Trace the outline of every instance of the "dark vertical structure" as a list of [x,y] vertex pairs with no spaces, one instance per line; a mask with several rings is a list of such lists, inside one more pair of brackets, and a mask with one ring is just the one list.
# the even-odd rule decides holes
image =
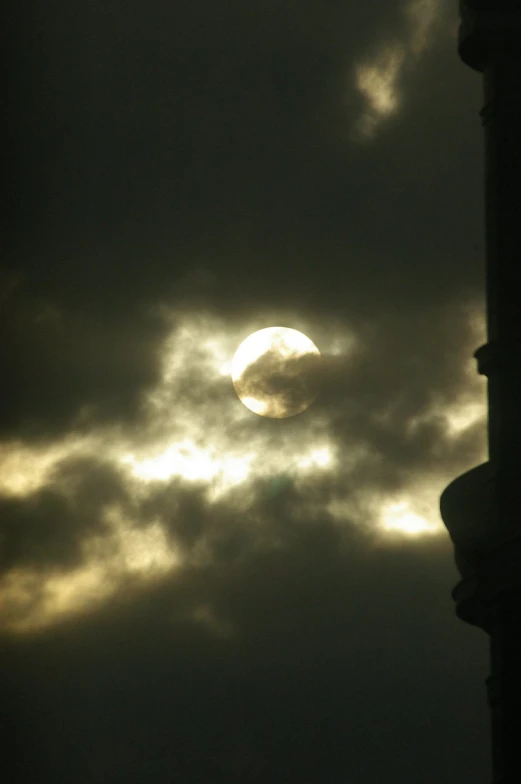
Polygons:
[[456,562],[462,578],[452,592],[458,617],[481,628],[489,635],[491,672],[486,684],[491,715],[493,784],[521,784],[521,737],[516,730],[521,711],[521,0],[461,0],[458,52],[465,64],[483,75],[484,105],[480,113],[484,129],[485,155],[486,279],[488,343],[475,352],[479,373],[488,377],[488,427],[489,461],[455,479],[440,496],[440,511],[455,547]]

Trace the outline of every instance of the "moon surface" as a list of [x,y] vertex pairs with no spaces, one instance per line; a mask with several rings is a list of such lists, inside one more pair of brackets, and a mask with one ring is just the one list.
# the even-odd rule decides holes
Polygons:
[[231,367],[232,382],[237,395],[244,405],[257,415],[273,418],[286,418],[304,412],[317,397],[320,385],[321,355],[314,343],[304,334],[294,329],[283,327],[270,327],[258,331],[252,334],[241,343],[234,356]]

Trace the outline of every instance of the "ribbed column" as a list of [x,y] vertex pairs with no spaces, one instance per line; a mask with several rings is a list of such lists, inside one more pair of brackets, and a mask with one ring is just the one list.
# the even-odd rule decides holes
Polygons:
[[517,595],[515,603],[514,597],[510,597],[507,605],[508,611],[501,621],[490,633],[490,651],[491,673],[486,682],[491,719],[493,784],[519,784],[521,780],[521,740],[519,732],[519,713],[521,702],[521,595]]
[[521,784],[521,736],[517,730],[521,713],[521,0],[460,0],[461,23],[458,40],[459,55],[466,65],[483,74],[484,105],[480,114],[484,131],[485,153],[485,201],[486,291],[488,343],[475,352],[479,372],[488,377],[488,429],[489,463],[466,472],[447,487],[440,498],[440,512],[455,546],[456,562],[463,578],[452,591],[459,619],[486,630],[490,640],[490,676],[486,682],[488,701],[490,707],[493,784]]
[[[484,105],[481,114],[485,137],[485,195],[487,314],[489,344],[477,352],[478,370],[488,376],[489,444],[490,461],[496,469],[494,506],[497,510],[497,523],[506,540],[521,533],[521,33],[515,42],[510,39],[493,47],[490,59],[484,70]],[[521,783],[521,740],[518,730],[521,706],[521,563],[517,557],[508,566],[501,557],[495,569],[503,571],[498,583],[510,573],[509,585],[498,591],[492,604],[488,603],[487,630],[490,636],[490,676],[487,680],[488,703],[490,708],[493,784]]]
[[[489,345],[478,357],[480,364],[479,371],[488,375],[489,419],[489,448],[491,462],[500,461],[502,466],[515,466],[517,473],[521,470],[521,205],[521,31],[515,47],[510,39],[492,49],[491,58],[484,70],[484,106],[481,113],[485,139],[485,222],[487,322]],[[520,515],[516,497],[516,506],[512,507],[510,488],[504,486],[507,495],[500,491],[506,515]]]
[[521,707],[521,535],[490,548],[484,560],[478,564],[475,572],[461,580],[452,592],[456,605],[456,613],[461,620],[481,628],[488,633],[490,649],[490,675],[486,681],[487,694],[490,711],[491,730],[492,784],[519,784],[521,780],[521,737],[518,730]]

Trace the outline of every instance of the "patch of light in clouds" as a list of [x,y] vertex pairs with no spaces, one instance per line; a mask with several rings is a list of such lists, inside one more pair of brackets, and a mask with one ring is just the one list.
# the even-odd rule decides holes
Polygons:
[[450,435],[456,436],[466,429],[478,422],[483,421],[487,415],[487,403],[486,399],[475,401],[471,401],[463,403],[459,406],[455,406],[452,410],[449,410],[444,414],[447,421],[447,428]]
[[29,446],[20,441],[8,442],[0,445],[0,495],[24,497],[34,492],[46,484],[53,471],[62,460],[85,454],[92,450],[94,446],[94,440],[90,437],[80,438],[76,436],[71,436],[43,446]]
[[333,459],[330,447],[324,447],[320,449],[315,449],[309,454],[297,460],[298,467],[302,469],[317,467],[325,468],[332,465]]
[[399,80],[404,67],[411,59],[417,60],[433,41],[436,21],[440,16],[440,0],[412,0],[401,9],[409,21],[409,32],[404,41],[395,40],[386,43],[377,54],[361,63],[356,63],[354,67],[354,88],[364,96],[368,107],[357,120],[352,130],[351,141],[362,142],[372,140],[384,119],[396,113],[400,107]]
[[131,454],[125,454],[120,461],[130,468],[133,476],[144,481],[167,481],[174,477],[180,477],[189,481],[199,481],[213,484],[216,479],[221,494],[229,488],[246,481],[250,473],[255,454],[251,452],[242,455],[224,454],[214,445],[199,447],[192,440],[186,439],[181,442],[170,446],[158,455],[140,460]]
[[413,504],[408,500],[401,500],[401,501],[389,503],[383,507],[380,524],[381,528],[384,532],[392,532],[410,536],[422,536],[428,534],[436,534],[445,533],[444,529],[439,523],[435,524],[430,520],[415,511]]

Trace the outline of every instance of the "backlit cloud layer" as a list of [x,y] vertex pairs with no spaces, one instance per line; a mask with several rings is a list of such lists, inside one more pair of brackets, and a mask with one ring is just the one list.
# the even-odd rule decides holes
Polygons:
[[[188,0],[41,4],[32,0],[10,11],[17,100],[11,109],[14,142],[7,144],[17,174],[7,183],[10,226],[0,287],[0,631],[5,659],[0,680],[0,702],[12,715],[8,738],[15,783],[78,784],[162,782],[248,784],[420,781],[425,784],[478,780],[486,758],[487,720],[478,681],[485,667],[475,633],[454,619],[450,591],[457,579],[450,540],[439,516],[439,494],[456,475],[486,459],[486,380],[477,374],[473,351],[486,340],[482,216],[482,151],[479,80],[457,61],[457,3],[411,0],[402,3]],[[265,395],[264,406],[311,405],[292,417],[262,416],[243,405],[232,384],[232,360],[246,337],[279,324],[306,334],[320,352],[284,360],[267,353],[241,368],[246,393]],[[302,371],[303,385],[285,387],[287,376]]]
[[[316,325],[324,351],[325,369],[322,379],[322,399],[291,422],[260,420],[245,408],[234,393],[229,371],[237,341],[224,320],[186,314],[161,341],[158,382],[141,395],[139,422],[130,426],[84,425],[80,433],[31,447],[19,441],[5,444],[2,451],[3,579],[3,623],[6,628],[31,629],[33,624],[46,624],[110,595],[130,573],[150,580],[185,563],[211,560],[214,547],[222,547],[231,536],[242,536],[242,556],[259,546],[277,546],[279,537],[263,506],[269,501],[269,516],[288,515],[297,520],[307,517],[335,526],[363,528],[372,540],[446,534],[438,515],[438,495],[458,465],[483,448],[484,403],[481,379],[465,374],[462,351],[459,382],[436,386],[434,373],[427,397],[414,367],[407,381],[392,390],[392,375],[387,378],[387,389],[379,397],[373,347],[332,326]],[[469,318],[467,339],[477,341]],[[419,369],[433,359],[416,357]],[[334,343],[352,348],[333,353]]]

